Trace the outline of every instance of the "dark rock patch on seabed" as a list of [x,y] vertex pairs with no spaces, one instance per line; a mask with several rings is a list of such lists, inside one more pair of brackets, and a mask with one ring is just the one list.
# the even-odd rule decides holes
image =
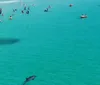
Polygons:
[[0,38],[0,45],[13,44],[19,42],[21,40],[14,38]]

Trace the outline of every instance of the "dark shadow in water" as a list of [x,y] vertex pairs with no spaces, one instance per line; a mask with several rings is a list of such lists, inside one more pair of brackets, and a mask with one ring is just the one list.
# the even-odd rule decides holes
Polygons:
[[0,38],[0,45],[13,44],[19,42],[21,40],[14,38]]
[[100,5],[96,5],[99,6],[100,8]]

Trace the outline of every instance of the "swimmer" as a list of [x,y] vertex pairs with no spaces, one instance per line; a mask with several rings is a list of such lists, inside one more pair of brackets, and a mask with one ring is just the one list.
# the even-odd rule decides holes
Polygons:
[[48,8],[44,10],[44,12],[48,12]]
[[17,9],[14,10],[17,11]]
[[29,11],[26,11],[26,14],[29,14]]
[[21,12],[24,13],[23,9]]
[[2,14],[2,8],[0,8],[0,14]]
[[12,16],[10,16],[9,19],[12,20]]
[[70,4],[69,7],[72,7],[73,5],[74,4]]

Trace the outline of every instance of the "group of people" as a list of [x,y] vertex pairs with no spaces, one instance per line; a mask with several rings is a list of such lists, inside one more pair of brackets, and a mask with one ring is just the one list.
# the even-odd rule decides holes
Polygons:
[[[28,7],[24,6],[23,10],[21,11],[22,15],[26,10],[26,14],[29,14],[30,7]],[[14,15],[14,13],[18,10],[16,9],[11,10],[13,11],[13,14],[9,16],[9,20],[12,20],[12,18]],[[0,15],[3,16],[4,15],[1,7],[0,9]],[[1,23],[3,21],[1,20],[0,20]]]
[[27,15],[28,14],[29,14],[30,7],[27,8],[26,5],[23,10],[20,12],[24,13],[25,10]]
[[[24,7],[22,11],[21,9],[21,13],[24,14],[24,13],[29,14],[30,12],[30,7],[29,6],[27,7],[24,3],[23,6]],[[81,19],[86,18],[87,18],[87,15],[86,14],[82,14],[80,17]],[[44,11],[44,12],[48,12],[51,7],[50,4]],[[4,16],[3,11],[2,13],[2,8],[0,8],[0,15]],[[9,16],[9,20],[12,20],[12,16],[15,14],[11,14],[13,15]],[[17,10],[18,9],[13,9],[13,12],[16,12]],[[69,7],[72,7],[73,5],[74,4],[70,4]],[[3,21],[1,20],[0,20],[1,23]],[[35,4],[31,5],[34,6],[34,5]]]
[[[21,13],[24,14],[24,13],[29,14],[30,12],[30,7],[29,6],[27,7],[24,3],[23,6],[24,7],[22,11],[21,9]],[[13,11],[13,14],[9,16],[9,20],[12,20],[12,18],[14,15],[14,13],[18,10],[16,9],[11,10]],[[51,7],[50,4],[44,11],[44,12],[48,12]],[[2,8],[0,8],[0,9],[0,15],[2,15],[3,17]],[[1,20],[0,20],[1,23],[3,21]],[[34,6],[34,5],[35,4],[31,5]]]

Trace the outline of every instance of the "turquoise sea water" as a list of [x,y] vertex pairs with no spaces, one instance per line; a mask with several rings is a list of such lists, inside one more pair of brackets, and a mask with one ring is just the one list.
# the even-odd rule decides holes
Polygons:
[[[25,0],[25,3],[29,5],[31,4],[35,4],[35,7],[30,6],[30,13],[29,15],[23,14],[22,15],[20,11],[24,8],[20,6],[20,3],[6,4],[0,4],[0,5],[3,9],[4,13],[4,17],[0,16],[0,19],[4,21],[0,24],[0,85],[22,85],[22,84],[26,77],[33,75],[37,76],[35,80],[28,83],[25,85],[100,85],[100,5],[100,1],[98,0],[83,0],[85,1],[77,0],[44,0],[37,0],[31,1]],[[12,14],[12,10],[13,8],[17,8],[18,10],[13,17],[13,21],[8,19],[11,14]],[[87,14],[89,18],[82,20],[78,17],[82,14]],[[49,4],[52,7],[48,13],[44,13],[43,11]],[[74,4],[72,8],[68,7],[70,3]],[[18,40],[17,42],[12,44],[11,41]]]

